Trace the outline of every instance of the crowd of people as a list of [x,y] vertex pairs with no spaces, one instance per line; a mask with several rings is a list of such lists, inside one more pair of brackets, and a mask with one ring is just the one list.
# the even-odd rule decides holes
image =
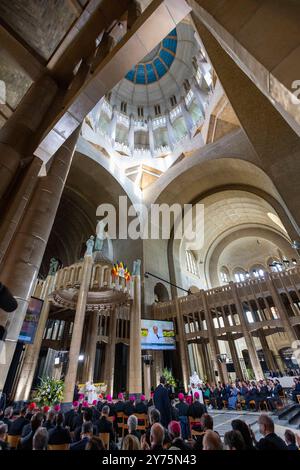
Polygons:
[[[254,432],[243,420],[235,419],[231,422],[231,428],[222,438],[214,427],[213,416],[208,413],[210,405],[218,407],[218,395],[225,387],[221,385],[211,389],[207,384],[202,387],[203,397],[199,391],[191,391],[189,395],[179,394],[175,398],[167,386],[165,378],[161,376],[160,383],[148,401],[142,394],[139,398],[132,395],[126,399],[121,392],[115,401],[109,394],[105,398],[101,396],[90,405],[85,401],[74,401],[71,409],[64,413],[59,405],[40,408],[33,402],[16,412],[12,407],[7,407],[0,418],[0,450],[10,450],[8,436],[19,436],[17,449],[26,450],[45,450],[57,445],[62,445],[71,450],[104,450],[105,444],[102,440],[103,433],[109,436],[109,450],[147,450],[153,451],[166,450],[191,451],[196,452],[204,450],[297,450],[300,445],[300,436],[287,429],[283,440],[274,431],[274,422],[268,413],[262,413],[258,418],[259,433],[263,437],[257,442]],[[233,384],[230,393],[226,396],[229,402],[233,390],[238,389],[247,400],[247,394],[256,388],[256,393],[265,393],[263,387],[277,387],[267,383],[255,384],[243,382],[240,384]],[[141,414],[148,416],[147,425],[141,432],[138,428]],[[126,433],[122,432],[119,421],[120,413],[126,416]],[[252,393],[248,396],[260,396]]]

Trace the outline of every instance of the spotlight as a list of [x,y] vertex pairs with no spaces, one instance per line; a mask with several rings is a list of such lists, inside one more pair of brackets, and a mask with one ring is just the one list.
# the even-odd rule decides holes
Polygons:
[[84,360],[84,355],[82,354],[80,354],[78,358],[78,361],[81,362]]

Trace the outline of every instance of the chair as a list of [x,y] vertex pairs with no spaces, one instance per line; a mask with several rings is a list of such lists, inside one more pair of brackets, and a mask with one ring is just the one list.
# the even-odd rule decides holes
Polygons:
[[223,409],[224,407],[226,409],[228,406],[228,402],[226,400],[222,400],[223,405]]
[[286,392],[282,389],[281,393],[279,393],[279,397],[281,400],[284,406],[287,405],[288,400],[287,397]]
[[70,445],[68,444],[59,444],[55,445],[48,445],[48,450],[54,451],[61,450],[69,450]]
[[269,407],[267,402],[266,400],[262,400],[261,402],[260,400],[259,407],[260,411],[264,410],[263,409],[262,407],[265,407],[265,410],[268,411],[269,411]]
[[189,421],[190,433],[192,437],[194,436],[198,436],[202,434],[202,431],[197,431],[193,429],[193,426],[196,425],[201,425],[201,418],[195,418],[190,416],[189,419]]
[[122,437],[123,439],[124,431],[124,412],[118,412],[116,413],[117,419],[117,424],[118,430],[119,428],[122,432]]
[[21,436],[19,435],[7,435],[7,442],[12,449],[14,449],[18,447],[18,444],[21,438]]
[[[138,420],[138,424],[137,429],[138,430],[146,432],[146,431],[148,424],[148,418],[147,414],[143,413],[135,413],[135,417],[136,416]],[[144,424],[140,424],[141,420],[143,423]]]
[[297,400],[300,405],[300,395],[296,395]]
[[109,450],[110,436],[110,434],[108,433],[100,433],[99,436],[101,439],[105,449],[108,450]]
[[255,410],[256,404],[255,400],[250,400],[249,403],[249,407],[254,407]]
[[127,430],[128,432],[128,428],[127,421],[129,416],[128,416],[124,414],[123,417],[123,431],[122,438],[124,435],[124,431]]

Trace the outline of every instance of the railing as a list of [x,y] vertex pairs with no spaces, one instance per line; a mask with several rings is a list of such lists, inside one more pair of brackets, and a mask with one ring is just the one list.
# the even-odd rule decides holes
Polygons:
[[282,272],[268,273],[263,277],[236,283],[231,283],[164,302],[154,304],[152,310],[155,318],[176,321],[178,314],[183,316],[186,340],[202,337],[207,337],[207,320],[209,315],[212,319],[215,332],[219,339],[229,331],[236,339],[242,335],[241,312],[247,325],[248,330],[254,333],[263,328],[270,332],[284,332],[283,319],[287,318],[288,323],[292,326],[300,325],[300,267],[295,267]]

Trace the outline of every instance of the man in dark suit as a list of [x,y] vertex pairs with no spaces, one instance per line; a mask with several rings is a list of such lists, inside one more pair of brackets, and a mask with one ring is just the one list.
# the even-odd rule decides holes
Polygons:
[[4,418],[0,419],[7,425],[8,429],[8,434],[10,434],[10,430],[12,423],[13,422],[11,418],[12,418],[13,414],[13,408],[10,406],[6,408],[4,412]]
[[24,408],[22,408],[20,412],[20,416],[13,421],[10,427],[10,429],[9,434],[13,436],[20,436],[22,435],[22,431],[25,425],[29,424],[29,420],[27,419],[26,418],[26,414],[27,410],[25,406]]
[[159,410],[160,411],[161,419],[161,424],[166,428],[171,420],[171,406],[168,391],[165,387],[166,381],[165,377],[161,375],[160,379],[160,383],[155,390],[154,393],[153,399],[155,408]]
[[30,424],[30,432],[25,435],[25,437],[22,437],[18,445],[18,449],[25,450],[32,450],[33,440],[34,435],[37,429],[42,425],[43,419],[43,414],[39,412],[32,416]]
[[125,404],[124,396],[123,393],[119,393],[118,396],[118,400],[115,404],[115,412],[124,412]]
[[48,444],[53,445],[71,444],[71,436],[69,430],[64,427],[64,418],[63,413],[59,412],[56,417],[56,421],[55,422],[56,426],[52,429],[49,432],[49,437]]
[[264,436],[260,441],[256,443],[256,448],[259,450],[287,450],[287,446],[283,440],[274,432],[274,422],[267,414],[263,414],[259,416],[258,422],[260,434]]
[[109,433],[110,435],[110,441],[114,443],[115,437],[114,431],[113,429],[113,425],[108,419],[110,411],[108,406],[106,404],[102,409],[101,416],[100,418],[95,424],[97,428],[98,433]]
[[87,444],[93,435],[93,426],[91,422],[84,422],[82,426],[81,433],[80,437],[82,438],[79,441],[75,442],[70,446],[70,450],[85,450]]
[[94,426],[93,423],[93,413],[91,408],[87,408],[89,409],[85,409],[82,414],[82,422],[74,431],[74,438],[75,442],[79,441],[80,440],[80,436],[82,431],[82,427],[84,423],[90,422],[92,424],[93,434],[96,435],[97,433],[97,428],[96,423]]
[[130,397],[129,395],[129,399],[126,403],[125,401],[124,412],[127,417],[135,413],[136,410],[134,404],[135,400],[135,396],[131,395]]

